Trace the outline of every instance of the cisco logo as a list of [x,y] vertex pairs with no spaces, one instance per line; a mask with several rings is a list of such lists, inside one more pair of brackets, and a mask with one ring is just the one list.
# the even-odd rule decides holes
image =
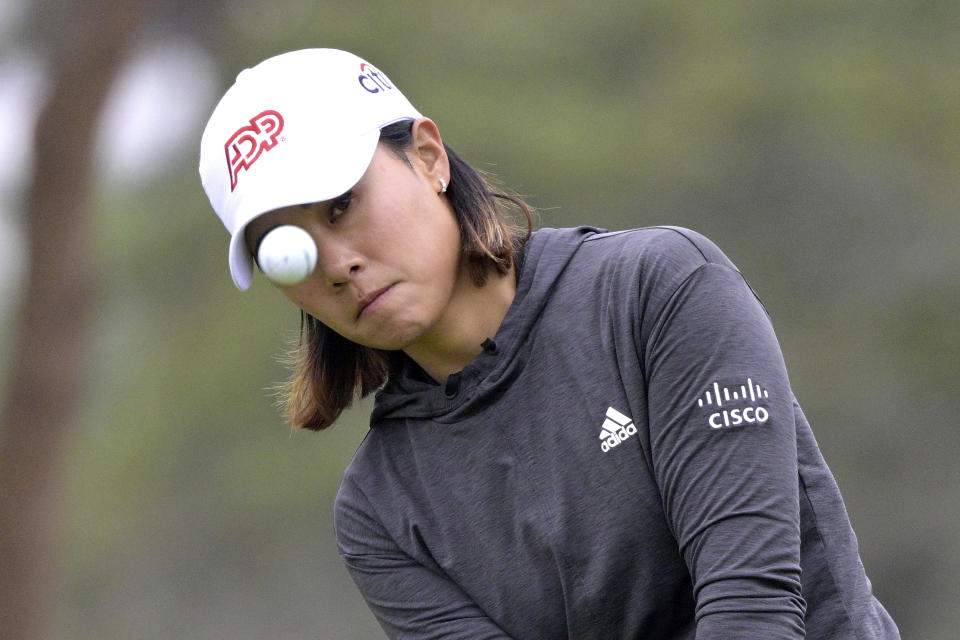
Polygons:
[[762,404],[769,396],[768,391],[747,377],[746,383],[739,386],[733,385],[726,387],[721,387],[715,382],[698,400],[698,407],[716,409],[708,416],[708,423],[711,428],[718,429],[725,427],[734,427],[746,424],[763,424],[769,420],[769,412]]

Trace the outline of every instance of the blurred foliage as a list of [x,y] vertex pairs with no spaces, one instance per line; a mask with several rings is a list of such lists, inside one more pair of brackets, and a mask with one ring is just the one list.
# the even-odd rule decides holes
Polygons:
[[[218,61],[222,94],[238,70],[283,50],[324,45],[355,51],[383,69],[417,106],[436,121],[449,144],[538,205],[544,226],[592,224],[616,228],[672,223],[693,227],[714,239],[743,270],[773,316],[797,393],[844,492],[875,590],[908,638],[954,638],[953,602],[958,598],[960,495],[957,374],[960,357],[957,239],[960,130],[960,5],[954,2],[574,2],[398,3],[241,0],[195,5],[159,18],[163,33],[194,38]],[[336,556],[330,512],[340,475],[366,427],[366,402],[324,435],[292,433],[280,422],[268,389],[287,375],[279,359],[300,326],[296,310],[260,278],[245,295],[234,291],[226,267],[227,237],[208,205],[196,176],[196,148],[189,148],[179,162],[150,184],[100,191],[98,240],[103,297],[87,407],[67,474],[62,637],[211,638],[381,638]]]

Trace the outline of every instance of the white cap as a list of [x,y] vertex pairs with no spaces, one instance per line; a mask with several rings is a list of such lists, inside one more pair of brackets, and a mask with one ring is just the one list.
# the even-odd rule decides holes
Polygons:
[[202,185],[213,207],[230,234],[229,265],[234,282],[240,290],[248,289],[252,280],[253,262],[244,241],[244,229],[253,218],[277,208],[332,199],[348,191],[364,174],[376,150],[381,128],[401,120],[423,117],[383,73],[354,54],[332,49],[307,49],[277,55],[241,72],[214,110],[202,136],[199,167]]

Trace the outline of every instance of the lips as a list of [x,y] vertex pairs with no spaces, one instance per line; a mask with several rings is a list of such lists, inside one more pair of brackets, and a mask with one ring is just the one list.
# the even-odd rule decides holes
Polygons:
[[369,308],[372,312],[377,305],[377,303],[381,300],[381,296],[391,289],[393,285],[390,285],[374,291],[364,296],[359,300],[358,305],[357,318],[360,318]]

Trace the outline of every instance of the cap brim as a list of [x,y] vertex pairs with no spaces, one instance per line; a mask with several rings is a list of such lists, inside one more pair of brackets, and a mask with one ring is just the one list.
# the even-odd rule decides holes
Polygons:
[[325,201],[339,196],[349,190],[363,177],[376,151],[380,135],[379,128],[358,137],[353,135],[348,142],[328,141],[309,155],[301,155],[313,159],[291,168],[288,163],[270,163],[270,154],[265,154],[258,163],[256,177],[244,176],[245,179],[255,179],[261,184],[258,188],[247,190],[247,194],[254,194],[238,204],[237,225],[231,238],[229,250],[229,266],[234,283],[239,290],[244,291],[250,287],[253,275],[254,260],[247,248],[244,235],[247,225],[254,219],[269,212],[286,207]]

